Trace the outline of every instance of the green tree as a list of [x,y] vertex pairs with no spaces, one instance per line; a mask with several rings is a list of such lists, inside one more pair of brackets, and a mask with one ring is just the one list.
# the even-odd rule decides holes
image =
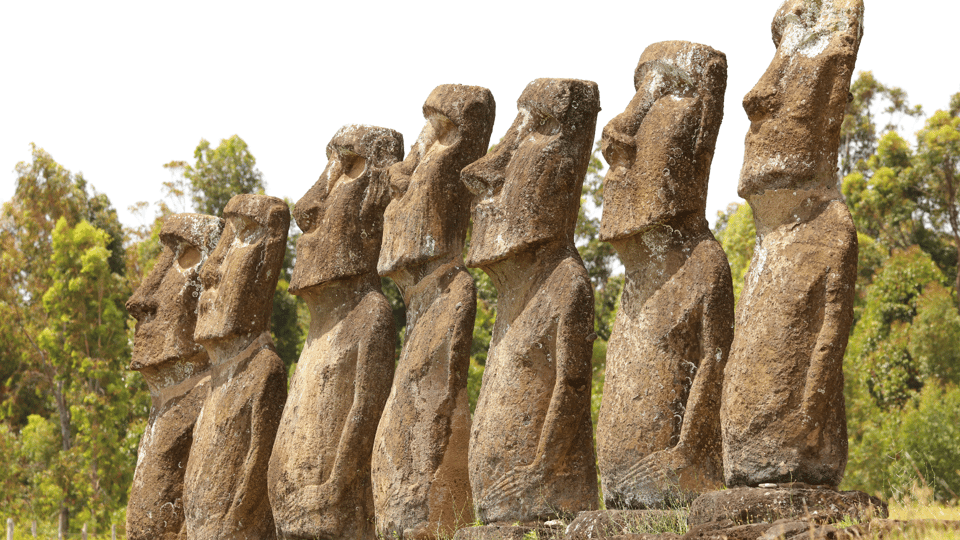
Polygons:
[[960,290],[960,274],[956,270],[960,263],[960,211],[958,207],[958,181],[960,181],[960,118],[955,111],[955,104],[960,102],[960,92],[952,97],[950,111],[939,110],[925,122],[925,126],[917,135],[917,151],[914,168],[919,178],[919,188],[922,194],[921,207],[925,210],[924,217],[931,221],[939,223],[946,221],[956,254],[953,271],[955,290]]
[[922,107],[918,105],[911,107],[908,102],[907,93],[899,87],[887,86],[876,80],[871,71],[861,71],[851,86],[850,95],[841,128],[841,138],[839,156],[841,178],[853,172],[859,162],[867,159],[876,151],[878,131],[874,115],[874,107],[877,99],[887,102],[881,111],[888,115],[888,122],[880,131],[894,130],[904,116],[919,117],[922,113]]
[[[124,251],[119,242],[121,228],[107,197],[94,191],[80,174],[73,175],[37,146],[32,146],[32,161],[18,163],[15,197],[4,205],[0,228],[0,324],[3,421],[10,433],[19,434],[11,461],[21,473],[18,495],[21,509],[44,521],[58,514],[64,526],[73,514],[100,524],[118,520],[126,503],[126,492],[135,461],[136,436],[130,437],[145,411],[147,394],[138,381],[128,382],[123,369],[129,359],[126,318],[121,305],[129,294],[123,278]],[[5,490],[0,499],[10,496]]]
[[737,301],[742,291],[746,274],[753,256],[756,243],[756,232],[751,206],[745,202],[740,204],[732,203],[728,206],[725,212],[718,213],[718,219],[714,231],[715,236],[726,253],[731,270],[735,301]]
[[[178,172],[188,180],[194,208],[198,212],[221,217],[224,206],[234,195],[245,193],[264,193],[265,187],[261,172],[256,168],[256,161],[245,142],[237,134],[222,140],[217,148],[211,148],[210,142],[202,138],[194,153],[195,163],[191,165],[184,161],[171,161],[163,166],[174,172]],[[168,193],[176,193],[180,184],[175,181],[168,185]]]

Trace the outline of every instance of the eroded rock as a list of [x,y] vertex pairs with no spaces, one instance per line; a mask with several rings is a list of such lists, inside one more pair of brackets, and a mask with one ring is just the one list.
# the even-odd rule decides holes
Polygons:
[[217,246],[201,270],[202,291],[194,337],[206,350],[210,358],[210,389],[196,423],[191,458],[186,465],[184,493],[187,537],[194,540],[242,539],[261,540],[275,537],[274,522],[267,494],[266,472],[286,395],[286,373],[282,362],[275,351],[269,330],[273,296],[282,264],[289,221],[289,210],[283,200],[263,195],[237,195],[230,200],[224,210],[226,225]]
[[877,498],[858,491],[838,491],[828,488],[812,486],[798,487],[779,486],[768,488],[743,487],[706,493],[697,498],[691,506],[688,521],[691,527],[709,523],[730,520],[737,524],[764,522],[772,523],[782,519],[796,519],[820,524],[837,522],[847,518],[858,521],[874,517],[885,518],[888,514],[887,505]]
[[728,261],[719,243],[713,238],[704,215],[710,166],[722,117],[726,75],[726,56],[705,45],[676,41],[651,44],[642,54],[634,76],[637,92],[625,111],[613,119],[603,130],[601,149],[610,167],[604,183],[605,204],[599,237],[615,246],[626,269],[625,287],[608,347],[605,386],[597,429],[597,448],[604,496],[607,508],[665,508],[693,499],[701,492],[719,488],[723,483],[719,409],[722,378],[732,338],[733,294]]
[[467,382],[476,306],[476,289],[462,256],[473,196],[459,178],[463,168],[486,153],[495,116],[495,101],[486,88],[457,85],[441,85],[432,92],[422,108],[427,121],[414,148],[402,163],[393,164],[389,170],[393,198],[384,216],[384,248],[380,251],[379,273],[394,279],[404,298],[407,320],[404,342],[393,386],[377,431],[372,463],[372,478],[378,533],[385,538],[423,539],[446,538],[474,520],[467,462],[470,422]]
[[793,481],[838,486],[847,462],[847,438],[843,389],[842,361],[852,321],[857,259],[857,236],[850,214],[837,188],[837,154],[840,127],[862,32],[863,8],[862,0],[788,0],[777,11],[772,26],[776,54],[764,76],[742,101],[752,124],[745,141],[745,154],[738,192],[753,208],[758,241],[736,312],[736,332],[726,370],[721,410],[725,480],[728,487]]
[[151,409],[139,448],[137,463],[127,507],[126,534],[130,540],[174,540],[180,535],[184,522],[183,488],[184,474],[193,440],[193,429],[209,387],[209,359],[205,349],[194,340],[197,304],[201,288],[199,276],[202,264],[215,248],[224,225],[220,218],[198,214],[173,214],[166,219],[160,233],[162,251],[152,270],[126,304],[128,310],[137,320],[132,363],[130,369],[140,371],[147,383],[151,397]]
[[471,433],[469,456],[470,481],[478,519],[483,522],[541,521],[597,507],[597,486],[590,414],[591,367],[594,309],[591,283],[573,241],[581,189],[591,149],[599,103],[598,87],[592,82],[567,79],[537,79],[528,85],[518,100],[519,115],[495,149],[463,170],[462,179],[480,201],[473,210],[473,236],[465,262],[488,273],[498,291],[498,311]]
[[394,369],[395,328],[390,305],[381,290],[376,268],[383,228],[383,211],[389,201],[386,169],[403,157],[402,135],[390,129],[351,125],[340,129],[327,146],[328,164],[316,184],[295,204],[295,218],[304,233],[297,243],[297,259],[289,290],[304,299],[312,314],[309,331],[294,374],[270,462],[268,479],[270,500],[281,538],[375,539],[373,496],[370,478],[370,460],[378,421],[389,393]]

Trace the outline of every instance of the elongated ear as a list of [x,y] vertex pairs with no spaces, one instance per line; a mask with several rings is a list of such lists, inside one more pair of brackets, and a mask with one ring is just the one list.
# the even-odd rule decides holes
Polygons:
[[727,64],[725,54],[719,51],[709,49],[710,58],[704,68],[702,77],[698,83],[702,106],[700,121],[700,130],[696,141],[694,155],[698,161],[709,155],[711,160],[715,149],[717,138],[723,117],[724,107],[724,101],[727,79]]

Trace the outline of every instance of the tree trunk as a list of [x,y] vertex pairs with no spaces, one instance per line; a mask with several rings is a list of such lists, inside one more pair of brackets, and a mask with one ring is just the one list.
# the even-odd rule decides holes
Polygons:
[[956,196],[956,191],[954,183],[954,167],[952,159],[945,159],[942,164],[942,168],[944,175],[945,184],[947,189],[947,205],[949,209],[948,215],[957,251],[957,261],[958,265],[954,291],[957,297],[957,307],[960,312],[960,229],[960,219],[958,215]]

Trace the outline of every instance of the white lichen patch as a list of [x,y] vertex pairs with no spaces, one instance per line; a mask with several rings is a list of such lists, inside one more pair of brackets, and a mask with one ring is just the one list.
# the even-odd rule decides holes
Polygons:
[[[849,31],[850,20],[862,20],[862,17],[851,17],[851,8],[838,5],[843,3],[842,0],[805,0],[801,13],[787,12],[776,22],[781,36],[779,51],[788,56],[800,54],[809,58],[817,57],[826,50],[834,34]],[[863,31],[858,28],[858,33]]]

